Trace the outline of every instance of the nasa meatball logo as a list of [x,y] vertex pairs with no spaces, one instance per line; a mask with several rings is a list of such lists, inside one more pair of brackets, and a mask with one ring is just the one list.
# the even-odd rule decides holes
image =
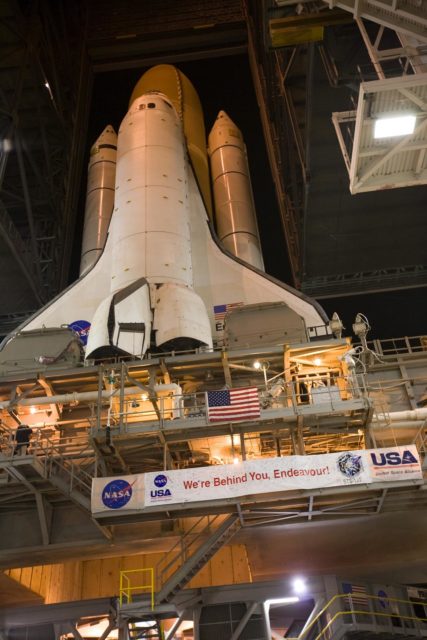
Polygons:
[[86,346],[88,340],[88,336],[91,325],[88,321],[84,320],[79,320],[71,323],[67,326],[71,329],[78,335],[83,345]]
[[339,470],[342,474],[348,478],[356,478],[363,469],[362,460],[360,455],[349,453],[345,453],[340,455],[337,461],[337,465]]
[[154,485],[159,488],[163,488],[167,483],[167,477],[161,473],[154,478]]
[[156,488],[151,490],[150,493],[151,498],[155,500],[167,500],[171,498],[172,494],[169,488],[165,488],[168,482],[167,476],[163,474],[159,474],[154,477],[153,483]]
[[102,501],[105,506],[110,509],[119,509],[125,506],[130,500],[132,496],[132,486],[128,481],[121,479],[117,479],[108,483],[104,488],[102,492]]

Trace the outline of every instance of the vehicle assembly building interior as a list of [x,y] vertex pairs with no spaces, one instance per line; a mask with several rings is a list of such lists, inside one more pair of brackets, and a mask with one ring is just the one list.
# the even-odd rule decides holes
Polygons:
[[0,640],[278,640],[353,640],[427,637],[427,327],[426,323],[427,67],[427,3],[422,0],[129,0],[4,0],[0,5],[0,521]]

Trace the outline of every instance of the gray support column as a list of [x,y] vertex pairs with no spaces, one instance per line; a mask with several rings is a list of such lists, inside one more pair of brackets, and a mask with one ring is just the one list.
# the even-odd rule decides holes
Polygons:
[[173,638],[178,629],[183,621],[185,612],[183,612],[178,618],[169,631],[165,638],[165,640],[173,640]]
[[122,621],[119,626],[118,629],[118,640],[129,640],[129,635],[127,622],[126,621]]
[[233,634],[229,640],[237,640],[240,636],[240,635],[250,618],[259,604],[257,602],[253,602],[247,609],[247,610],[240,621]]
[[271,640],[271,631],[269,615],[269,609],[268,605],[264,602],[262,606],[263,619],[264,625],[264,639],[267,640]]
[[83,638],[77,629],[75,623],[70,621],[66,625],[68,632],[72,634],[75,639],[76,640],[83,640]]
[[116,628],[116,623],[113,621],[111,619],[107,627],[100,637],[99,640],[106,640],[106,639],[112,630]]
[[200,635],[199,622],[201,614],[201,609],[202,608],[198,607],[194,609],[193,614],[193,640],[200,640]]

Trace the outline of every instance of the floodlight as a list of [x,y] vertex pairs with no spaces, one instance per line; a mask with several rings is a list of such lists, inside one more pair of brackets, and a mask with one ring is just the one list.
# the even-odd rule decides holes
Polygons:
[[402,116],[384,117],[380,117],[375,121],[374,132],[374,138],[377,139],[401,136],[411,134],[414,132],[416,120],[416,116],[412,115],[400,115]]
[[301,594],[306,592],[307,588],[306,583],[304,579],[300,577],[297,577],[293,580],[292,585],[295,592]]

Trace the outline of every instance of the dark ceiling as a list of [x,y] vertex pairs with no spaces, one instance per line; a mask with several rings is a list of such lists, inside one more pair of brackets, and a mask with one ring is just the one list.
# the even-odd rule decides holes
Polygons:
[[[84,205],[84,171],[88,149],[104,125],[111,121],[115,126],[124,114],[131,88],[144,69],[160,62],[176,63],[190,78],[201,95],[208,128],[221,107],[230,113],[246,137],[267,271],[284,280],[296,282],[306,293],[322,298],[427,285],[427,252],[425,248],[425,186],[350,196],[347,174],[331,122],[331,111],[350,109],[356,100],[359,81],[375,77],[356,24],[347,14],[334,26],[326,27],[323,41],[272,49],[268,34],[269,19],[291,15],[296,7],[278,8],[273,0],[183,0],[131,1],[101,0],[52,2],[6,0],[0,6],[0,126],[2,134],[0,165],[0,282],[1,299],[0,330],[4,335],[76,276]],[[411,304],[421,316],[424,289],[414,290]],[[318,13],[320,2],[307,2],[303,10]],[[327,308],[340,307],[340,301],[326,301]],[[408,333],[423,331],[414,323]],[[267,170],[269,156],[274,171]]]

